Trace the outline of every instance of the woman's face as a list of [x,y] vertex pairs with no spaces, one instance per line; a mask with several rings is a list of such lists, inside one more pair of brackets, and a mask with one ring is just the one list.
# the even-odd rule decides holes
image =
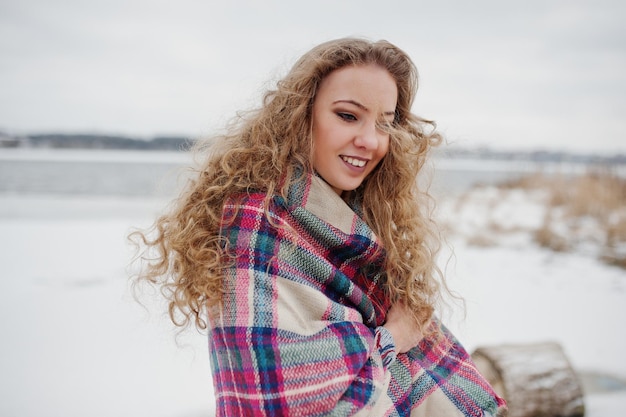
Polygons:
[[313,167],[322,178],[339,194],[345,191],[356,189],[372,171],[387,153],[389,145],[389,134],[379,129],[381,123],[393,123],[397,101],[397,87],[395,81],[387,70],[374,64],[347,66],[334,71],[322,80],[313,103],[312,118],[313,150]]

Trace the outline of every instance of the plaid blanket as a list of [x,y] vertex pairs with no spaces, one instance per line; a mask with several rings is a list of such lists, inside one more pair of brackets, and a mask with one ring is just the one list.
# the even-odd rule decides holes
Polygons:
[[391,335],[382,326],[390,303],[383,293],[385,275],[381,268],[385,253],[375,235],[356,213],[320,178],[310,175],[291,187],[287,199],[276,196],[268,208],[264,205],[264,193],[249,193],[232,197],[224,206],[222,233],[229,251],[236,260],[224,275],[224,305],[210,323],[210,352],[218,416],[372,416],[471,417],[495,415],[504,404],[478,372],[464,349],[454,337],[442,326],[445,338],[437,342],[426,339],[406,354],[396,354]]

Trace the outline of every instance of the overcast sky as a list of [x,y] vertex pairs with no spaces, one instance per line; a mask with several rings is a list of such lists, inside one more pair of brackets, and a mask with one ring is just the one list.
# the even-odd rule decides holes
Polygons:
[[261,93],[282,75],[300,55],[318,43],[337,37],[354,36],[389,40],[407,51],[418,67],[421,85],[413,112],[436,121],[449,142],[467,146],[488,146],[507,149],[547,149],[606,153],[626,151],[626,2],[622,0],[530,0],[513,2],[504,0],[308,1],[87,0],[0,0],[0,129],[9,133],[58,132],[91,132],[144,136],[171,134],[205,136],[223,125],[236,111],[258,105]]

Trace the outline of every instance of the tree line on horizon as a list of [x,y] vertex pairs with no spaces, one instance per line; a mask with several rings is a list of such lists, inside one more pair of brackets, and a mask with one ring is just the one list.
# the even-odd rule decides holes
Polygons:
[[[38,148],[61,149],[128,150],[189,151],[198,139],[182,136],[159,136],[147,139],[116,135],[90,134],[64,134],[56,133],[13,136],[0,132],[0,148]],[[435,155],[451,159],[464,159],[523,160],[543,162],[566,162],[599,163],[613,165],[626,165],[626,155],[622,154],[608,155],[576,154],[564,151],[536,150],[498,150],[485,147],[469,148],[445,146],[435,151]]]
[[143,139],[123,136],[92,134],[35,134],[17,137],[11,137],[7,135],[0,136],[0,147],[9,148],[39,148],[62,149],[104,149],[111,150],[115,149],[120,150],[159,150],[186,151],[190,149],[195,140],[188,137],[178,136],[160,136],[148,139]]

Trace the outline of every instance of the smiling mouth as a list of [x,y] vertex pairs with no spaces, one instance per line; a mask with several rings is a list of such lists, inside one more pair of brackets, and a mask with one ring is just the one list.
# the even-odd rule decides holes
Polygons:
[[366,165],[367,161],[368,160],[364,160],[342,155],[341,158],[343,161],[355,167],[359,167],[360,168]]

